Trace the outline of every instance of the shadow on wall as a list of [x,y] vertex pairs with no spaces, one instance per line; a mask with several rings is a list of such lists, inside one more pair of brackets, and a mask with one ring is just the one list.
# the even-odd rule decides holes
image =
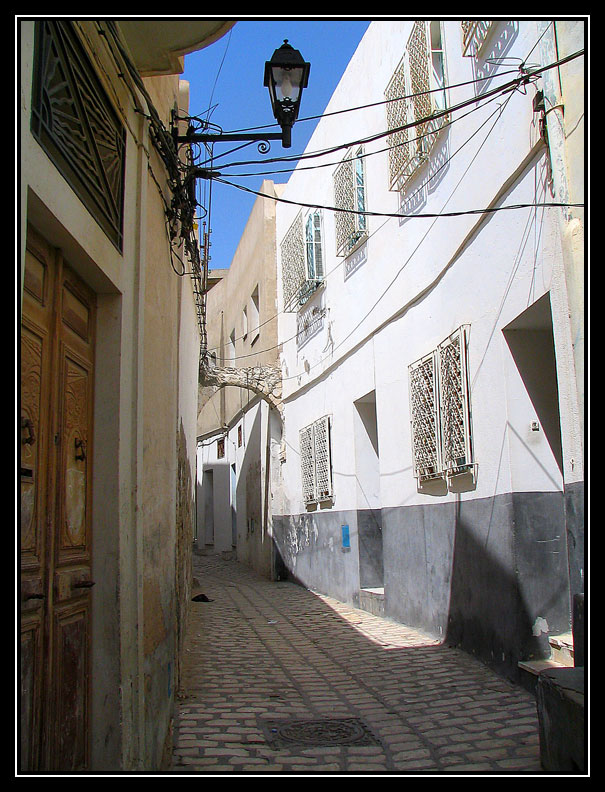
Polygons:
[[515,493],[493,499],[457,503],[450,597],[446,642],[477,656],[511,679],[518,679],[518,660],[546,659],[550,654],[548,635],[567,631],[569,627],[569,603],[561,493]]

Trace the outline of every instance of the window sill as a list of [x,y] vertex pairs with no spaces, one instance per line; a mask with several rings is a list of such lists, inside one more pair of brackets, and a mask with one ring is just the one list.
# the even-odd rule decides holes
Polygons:
[[354,253],[368,240],[369,236],[366,230],[355,242],[351,243],[351,245],[346,251],[342,250],[336,255],[345,259],[352,255]]

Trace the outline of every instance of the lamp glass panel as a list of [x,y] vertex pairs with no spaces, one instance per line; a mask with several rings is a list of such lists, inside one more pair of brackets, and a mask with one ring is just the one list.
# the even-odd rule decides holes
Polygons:
[[277,67],[273,67],[272,71],[275,88],[275,93],[277,101],[281,102],[285,99],[289,99],[294,102],[298,100],[303,73],[302,67],[287,68]]

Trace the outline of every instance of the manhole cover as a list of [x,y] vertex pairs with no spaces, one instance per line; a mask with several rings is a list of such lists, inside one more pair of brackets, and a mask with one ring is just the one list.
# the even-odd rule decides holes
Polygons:
[[268,741],[276,747],[304,746],[309,747],[346,745],[379,745],[380,743],[364,722],[356,718],[346,718],[344,719],[310,719],[291,721],[278,720],[261,722],[262,727]]

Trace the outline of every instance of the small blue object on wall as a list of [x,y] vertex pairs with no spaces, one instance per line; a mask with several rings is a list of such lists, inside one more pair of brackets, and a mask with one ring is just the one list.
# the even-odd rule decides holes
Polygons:
[[350,549],[350,544],[349,525],[342,525],[342,545],[343,549]]

